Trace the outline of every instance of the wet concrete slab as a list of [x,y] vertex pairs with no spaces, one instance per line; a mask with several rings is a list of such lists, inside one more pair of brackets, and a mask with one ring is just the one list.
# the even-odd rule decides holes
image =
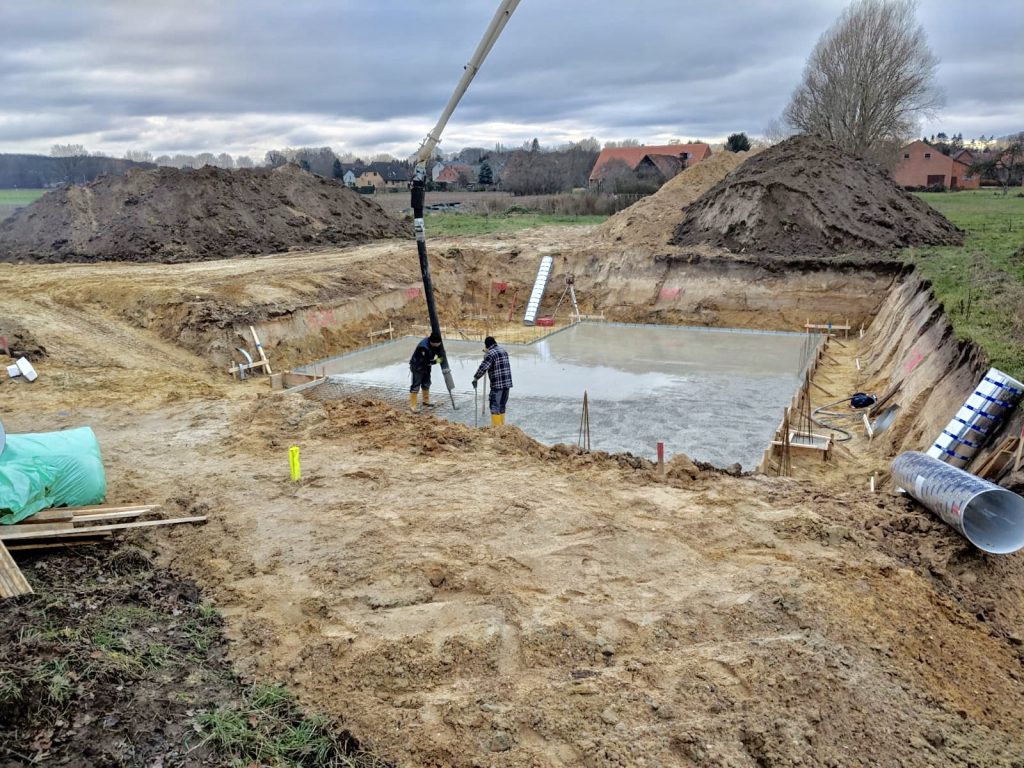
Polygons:
[[[505,420],[546,444],[578,442],[584,391],[588,394],[592,449],[654,457],[658,440],[665,441],[667,455],[679,452],[723,467],[738,462],[746,469],[754,469],[795,391],[815,340],[803,334],[584,322],[527,345],[504,345],[510,356],[514,383]],[[374,391],[398,404],[405,402],[409,384],[408,360],[418,339],[409,337],[306,366],[305,371],[329,375],[339,390]],[[456,385],[453,410],[438,366],[434,369],[432,393],[437,416],[467,424],[489,424],[489,414],[481,401],[475,407],[471,379],[483,355],[483,343],[446,339],[445,344]]]

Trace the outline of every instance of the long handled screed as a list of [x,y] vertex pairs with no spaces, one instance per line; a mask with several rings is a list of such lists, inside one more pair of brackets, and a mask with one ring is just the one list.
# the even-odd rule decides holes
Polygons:
[[[465,92],[501,33],[520,0],[503,0],[499,6],[476,50],[464,69],[462,76],[437,123],[424,140],[413,159],[415,166],[411,191],[411,206],[413,210],[415,233],[420,266],[432,335],[441,339],[440,327],[434,297],[425,240],[424,215],[426,172],[426,163],[439,142],[444,128]],[[454,408],[455,404],[453,392],[454,384],[447,355],[442,342],[440,353],[442,373]]]

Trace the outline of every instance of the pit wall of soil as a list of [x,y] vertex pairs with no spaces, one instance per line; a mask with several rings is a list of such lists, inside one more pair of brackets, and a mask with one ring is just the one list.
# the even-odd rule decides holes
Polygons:
[[[892,457],[907,450],[927,451],[991,365],[984,351],[974,343],[958,339],[941,305],[936,299],[929,283],[910,270],[887,294],[874,320],[865,331],[864,342],[870,349],[866,369],[866,380],[877,385],[876,393],[881,397],[892,385],[901,385],[900,392],[891,400],[901,406],[892,428],[875,438],[875,447]],[[979,452],[972,467],[980,467],[1006,435],[1019,433],[1024,415],[1019,408],[1002,431],[993,437],[985,450]]]
[[[858,328],[874,317],[884,296],[899,276],[898,270],[889,266],[868,270],[853,266],[800,266],[794,270],[778,265],[726,260],[603,254],[555,254],[555,265],[539,315],[553,313],[564,290],[566,276],[573,274],[581,313],[618,321],[779,330],[802,330],[805,323],[848,323]],[[370,332],[393,326],[396,334],[425,332],[427,318],[421,283],[415,278],[388,291],[308,305],[255,323],[264,345],[274,359],[291,367],[368,345]],[[432,259],[432,273],[442,325],[449,336],[506,322],[519,323],[541,257],[472,252],[455,248],[444,250]],[[247,316],[224,330],[230,334],[208,340],[209,350],[230,354],[234,347],[249,340]],[[572,309],[567,297],[558,308],[557,321],[568,323]]]
[[[885,261],[865,267],[859,264],[831,264],[808,260],[792,262],[707,256],[691,253],[639,257],[631,252],[579,255],[566,260],[562,270],[577,275],[577,292],[611,319],[689,325],[801,331],[807,322],[843,324],[847,321],[858,328],[876,315],[883,297],[899,276],[902,267]],[[557,287],[563,280],[556,267],[552,283]]]

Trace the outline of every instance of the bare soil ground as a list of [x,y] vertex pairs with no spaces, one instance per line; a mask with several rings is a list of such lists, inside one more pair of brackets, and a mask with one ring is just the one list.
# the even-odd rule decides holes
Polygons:
[[[802,478],[731,477],[676,459],[662,480],[647,461],[540,446],[513,427],[480,432],[364,399],[321,403],[296,394],[272,395],[263,380],[234,384],[211,358],[211,336],[191,330],[238,322],[238,307],[304,306],[309,296],[377,296],[379,279],[400,285],[414,264],[385,244],[349,250],[190,265],[4,266],[0,272],[6,310],[48,351],[35,384],[0,382],[0,403],[8,431],[39,431],[89,424],[101,439],[111,502],[163,502],[170,512],[203,510],[209,524],[140,535],[174,570],[194,578],[223,612],[231,659],[244,677],[287,682],[306,705],[342,718],[360,740],[402,764],[436,766],[1022,766],[1024,750],[1023,564],[1020,556],[984,558],[925,511],[887,493],[873,495],[853,476],[885,456],[868,446],[855,474],[808,469]],[[473,271],[484,251],[510,266],[564,247],[563,232],[435,243],[437,278],[447,292],[488,293]],[[287,451],[292,444],[302,448],[303,481],[289,483]]]
[[964,233],[925,203],[903,190],[878,166],[855,157],[818,138],[800,134],[759,153],[689,206],[680,220],[672,243],[682,246],[704,244],[727,248],[735,252],[805,255],[889,251],[916,245],[959,245]]
[[377,204],[339,183],[287,165],[280,168],[231,171],[210,167],[192,171],[164,167],[102,178],[90,184],[56,189],[0,223],[0,261],[56,262],[135,261],[184,262],[285,251],[294,246],[347,245],[390,237],[411,236],[411,227],[386,214]]
[[596,235],[602,239],[628,247],[648,248],[656,252],[666,247],[672,238],[680,216],[685,208],[714,186],[757,151],[735,153],[722,151],[686,169],[663,185],[658,191],[616,214],[597,228]]

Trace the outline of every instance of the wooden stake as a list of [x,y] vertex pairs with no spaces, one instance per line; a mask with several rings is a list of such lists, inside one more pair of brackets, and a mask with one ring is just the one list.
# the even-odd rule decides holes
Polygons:
[[1024,461],[1024,456],[1022,456],[1022,452],[1024,452],[1024,425],[1022,425],[1021,433],[1019,439],[1014,464],[1014,472],[1019,471],[1024,465],[1021,461]]

